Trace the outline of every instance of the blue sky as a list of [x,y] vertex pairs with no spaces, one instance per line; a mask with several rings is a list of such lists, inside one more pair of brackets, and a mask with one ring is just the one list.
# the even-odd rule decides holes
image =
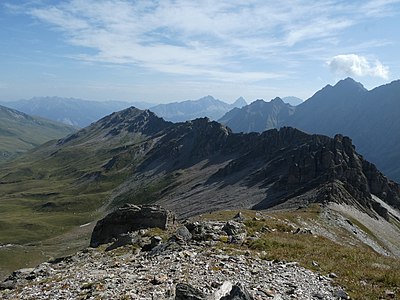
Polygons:
[[399,46],[400,1],[388,0],[360,1],[315,1],[309,0],[271,1],[267,0],[171,1],[72,0],[68,1],[5,1],[0,2],[0,100],[13,100],[38,96],[55,96],[102,100],[146,101],[157,103],[199,98],[208,94],[231,103],[241,95],[250,101],[260,98],[268,100],[277,96],[297,96],[305,99],[327,84],[333,84],[349,75],[369,89],[400,78]]

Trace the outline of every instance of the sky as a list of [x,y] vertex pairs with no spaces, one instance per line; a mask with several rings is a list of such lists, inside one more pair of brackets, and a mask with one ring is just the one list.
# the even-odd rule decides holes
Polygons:
[[17,1],[0,0],[0,100],[5,101],[42,96],[71,97],[92,100],[144,101],[158,103],[195,99],[208,95],[231,103],[241,95],[250,102],[256,99],[268,100],[276,97],[295,96],[306,99],[323,87],[346,77],[351,77],[360,82],[368,89],[400,79],[400,37],[400,0],[325,1],[303,0],[271,1],[267,0],[173,1],[78,0],[50,1],[45,0]]

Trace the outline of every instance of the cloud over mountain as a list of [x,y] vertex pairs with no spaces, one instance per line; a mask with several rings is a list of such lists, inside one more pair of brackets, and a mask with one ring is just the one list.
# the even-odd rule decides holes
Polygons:
[[338,55],[332,58],[328,63],[329,66],[332,72],[345,75],[352,76],[368,76],[377,77],[385,79],[388,79],[389,75],[389,68],[383,65],[378,59],[373,62],[369,61],[366,57],[353,54],[347,54],[345,55]]

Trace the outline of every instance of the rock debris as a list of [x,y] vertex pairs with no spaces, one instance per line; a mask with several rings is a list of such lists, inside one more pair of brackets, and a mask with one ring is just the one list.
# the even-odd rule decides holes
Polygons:
[[[239,249],[222,250],[221,243],[215,240],[194,240],[176,239],[176,234],[150,251],[143,251],[132,245],[127,245],[106,252],[103,247],[86,249],[68,257],[44,263],[35,268],[16,271],[0,285],[0,299],[130,299],[151,300],[184,299],[181,292],[183,286],[190,287],[186,289],[196,291],[200,298],[185,297],[188,299],[312,299],[348,299],[346,292],[333,284],[332,279],[306,269],[293,262],[269,261],[261,258],[257,252],[243,251]],[[243,287],[237,295],[246,295],[241,298],[228,298],[229,294],[220,297],[225,286]],[[179,229],[178,236],[183,234],[189,237],[185,230]],[[220,231],[226,224],[222,222],[218,225]],[[214,239],[220,239],[219,235],[215,232]],[[214,221],[211,228],[218,227]],[[208,224],[201,224],[204,228]]]

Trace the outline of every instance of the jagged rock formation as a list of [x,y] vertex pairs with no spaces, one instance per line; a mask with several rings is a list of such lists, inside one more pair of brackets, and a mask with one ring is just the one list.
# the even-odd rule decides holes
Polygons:
[[376,164],[386,175],[395,180],[400,181],[399,149],[400,129],[400,107],[399,102],[400,80],[376,88],[370,91],[366,90],[362,85],[350,78],[339,81],[335,86],[328,85],[317,92],[310,98],[292,109],[291,113],[277,114],[277,107],[272,102],[256,101],[245,107],[233,109],[219,120],[227,125],[235,132],[261,132],[267,129],[288,126],[294,127],[309,133],[323,134],[333,137],[337,134],[347,135],[351,137],[359,152],[363,154],[368,160]]

